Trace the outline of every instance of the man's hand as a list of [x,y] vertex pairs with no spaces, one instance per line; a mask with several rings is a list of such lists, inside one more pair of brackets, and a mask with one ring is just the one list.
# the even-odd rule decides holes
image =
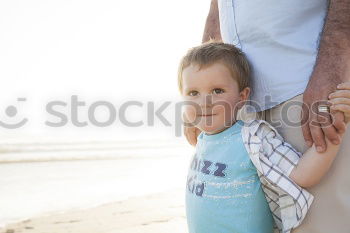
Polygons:
[[[317,85],[313,86],[310,84],[304,93],[303,98],[304,103],[303,105],[301,121],[303,134],[307,144],[310,148],[314,142],[315,146],[318,152],[324,152],[326,149],[326,144],[325,137],[327,137],[333,144],[338,145],[340,142],[340,136],[337,134],[342,134],[345,130],[344,115],[341,111],[332,111],[331,114],[322,114],[318,113],[317,109],[319,104],[323,104],[327,102],[328,96],[331,91],[327,91],[330,89],[322,88],[318,88]],[[330,82],[327,86],[331,86]]]
[[197,138],[198,136],[201,132],[198,128],[194,127],[188,127],[184,126],[184,133],[188,142],[193,146],[196,146],[197,142]]
[[184,112],[182,116],[184,124],[183,131],[184,129],[184,135],[185,135],[187,140],[192,146],[196,146],[197,142],[197,139],[198,135],[202,132],[199,129],[191,125],[191,124],[188,120],[185,113]]
[[321,37],[316,63],[303,97],[304,104],[302,114],[302,129],[305,140],[310,147],[313,141],[318,152],[324,152],[326,148],[325,138],[327,138],[333,143],[337,144],[340,140],[338,133],[342,134],[345,130],[344,113],[337,111],[331,111],[331,115],[327,114],[317,114],[317,110],[318,104],[315,102],[324,101],[323,104],[328,100],[328,95],[335,90],[337,85],[346,81],[350,64],[350,25],[349,21],[350,9],[350,1],[336,0],[330,0],[328,11]]

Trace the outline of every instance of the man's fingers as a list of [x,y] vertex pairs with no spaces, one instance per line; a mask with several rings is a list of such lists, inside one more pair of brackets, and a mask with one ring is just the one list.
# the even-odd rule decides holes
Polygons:
[[317,120],[320,125],[322,128],[322,130],[326,138],[334,144],[337,145],[340,143],[340,138],[338,134],[337,130],[334,126],[332,121],[333,119],[330,113],[318,113],[317,116]]
[[344,113],[340,111],[335,111],[331,109],[331,114],[333,121],[333,125],[336,129],[339,134],[343,134],[344,133],[346,129],[345,118]]
[[340,138],[337,131],[335,127],[331,126],[324,128],[322,128],[322,129],[325,136],[330,141],[335,145],[341,144],[340,143]]
[[321,124],[319,123],[326,124],[327,124],[327,119],[326,115],[321,114],[317,113],[318,112],[313,109],[309,112],[310,116],[310,120],[309,125],[313,141],[318,152],[324,152],[326,149],[326,145],[325,136],[321,127]]
[[195,129],[191,127],[192,128],[189,128],[185,127],[184,129],[184,133],[188,142],[193,146],[197,145],[196,144]]
[[196,133],[195,131],[196,138],[196,142],[197,144],[197,139],[199,135],[201,132],[201,130],[197,128],[196,129]]
[[323,133],[327,139],[333,143],[333,144],[338,145],[340,142],[340,138],[338,134],[337,129],[330,123],[328,124],[324,124],[326,125],[321,124],[322,129]]
[[308,147],[311,147],[313,145],[313,141],[310,129],[308,124],[306,124],[302,126],[302,132],[305,140]]
[[197,131],[198,130],[194,127],[184,127],[184,133],[188,142],[193,146],[195,146],[197,142],[198,131],[200,132],[199,130]]
[[313,141],[311,133],[309,126],[308,115],[309,117],[309,112],[308,107],[304,104],[302,105],[301,118],[301,122],[302,132],[307,145],[307,146],[311,147],[313,143]]
[[309,125],[313,141],[314,141],[316,149],[319,152],[324,152],[326,149],[326,143],[325,139],[324,134],[319,124],[318,125],[315,121],[311,121]]
[[333,105],[331,106],[331,110],[337,111],[336,110],[346,113],[350,113],[350,106],[345,104],[335,104],[337,105]]

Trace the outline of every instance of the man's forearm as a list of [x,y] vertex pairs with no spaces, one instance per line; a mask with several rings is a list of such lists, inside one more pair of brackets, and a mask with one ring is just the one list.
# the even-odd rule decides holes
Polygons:
[[318,54],[313,74],[310,80],[309,84],[311,83],[322,88],[327,88],[329,92],[335,89],[336,85],[349,79],[346,74],[349,70],[350,62],[350,0],[329,0],[329,6],[328,13],[326,17],[325,24],[321,36]]
[[220,28],[219,17],[218,4],[218,0],[212,0],[211,3],[210,9],[207,17],[204,31],[202,41],[203,43],[206,42],[211,39],[217,40],[221,40]]

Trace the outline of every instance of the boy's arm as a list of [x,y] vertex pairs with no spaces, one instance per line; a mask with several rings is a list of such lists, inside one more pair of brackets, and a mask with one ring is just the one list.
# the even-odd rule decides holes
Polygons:
[[[264,158],[272,164],[277,166],[285,175],[299,186],[305,188],[313,186],[319,182],[329,169],[339,149],[339,145],[333,145],[327,138],[326,142],[329,147],[325,152],[321,153],[317,152],[314,145],[303,154],[297,151],[293,146],[286,142],[270,124],[264,121],[259,121],[264,123],[260,123],[259,128],[256,133],[256,134],[262,143],[262,150],[265,156]],[[269,165],[266,169],[267,175],[269,172]],[[344,134],[340,134],[341,138]]]
[[[329,169],[335,157],[338,152],[340,145],[335,145],[326,138],[327,148],[325,152],[321,153],[317,152],[314,145],[306,151],[299,161],[298,165],[293,169],[289,177],[301,187],[309,187],[317,184],[320,180],[326,173]],[[350,82],[345,82],[337,86],[337,90],[330,95],[331,113],[334,111],[340,111],[344,113],[346,126],[350,124]],[[342,139],[344,133],[339,135]]]
[[340,145],[333,145],[326,137],[327,148],[325,152],[321,153],[317,152],[314,145],[307,150],[300,159],[297,165],[291,172],[289,176],[292,180],[300,186],[306,188],[310,187],[317,184],[325,174],[326,174],[334,160],[338,152]]

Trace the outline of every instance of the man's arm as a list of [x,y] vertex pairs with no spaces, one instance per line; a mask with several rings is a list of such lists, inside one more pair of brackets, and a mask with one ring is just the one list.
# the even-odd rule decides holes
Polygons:
[[[337,84],[346,81],[346,73],[350,72],[349,68],[350,64],[350,0],[330,0],[328,12],[321,37],[319,49],[316,63],[303,97],[304,104],[302,114],[302,128],[304,137],[309,147],[314,143],[318,152],[324,152],[326,149],[326,137],[334,144],[338,144],[340,140],[338,134],[344,132],[345,128],[344,117],[343,113],[339,112],[332,114],[332,118],[323,116],[317,114],[317,102],[322,101],[327,101],[328,95],[336,89]],[[313,104],[313,109],[310,108]]]
[[211,3],[209,12],[207,17],[203,35],[202,40],[203,43],[208,41],[211,39],[217,40],[221,40],[220,28],[219,17],[218,4],[218,0],[212,0]]

